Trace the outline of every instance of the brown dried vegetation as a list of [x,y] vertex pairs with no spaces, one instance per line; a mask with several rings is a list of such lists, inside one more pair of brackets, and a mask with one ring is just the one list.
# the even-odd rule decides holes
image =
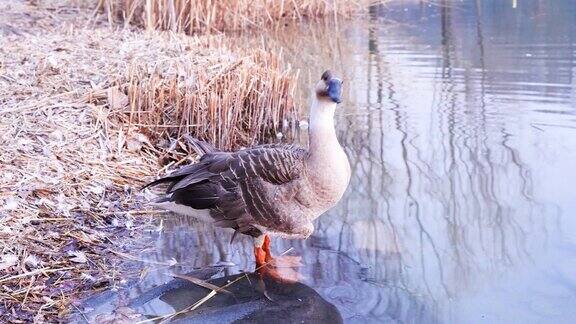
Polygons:
[[[153,62],[143,59],[137,59],[128,64],[126,74],[115,80],[108,88],[94,91],[90,95],[89,101],[96,103],[108,103],[111,117],[124,129],[140,128],[156,144],[162,138],[161,148],[175,143],[171,139],[181,140],[184,134],[191,134],[223,148],[232,148],[239,145],[247,145],[262,141],[266,135],[270,135],[289,125],[299,115],[293,100],[297,74],[289,68],[283,69],[281,61],[274,53],[257,48],[248,50],[237,48],[234,54],[227,50],[221,39],[204,42],[196,39],[194,44],[186,45],[205,52],[183,50],[176,56]],[[187,44],[185,40],[179,38],[177,45]]]
[[315,20],[328,17],[338,20],[338,16],[349,16],[367,8],[374,0],[221,0],[99,0],[99,8],[105,12],[110,22],[122,22],[126,24],[134,24],[151,29],[158,29],[189,33],[204,32],[236,31],[251,28],[257,28],[307,20]]

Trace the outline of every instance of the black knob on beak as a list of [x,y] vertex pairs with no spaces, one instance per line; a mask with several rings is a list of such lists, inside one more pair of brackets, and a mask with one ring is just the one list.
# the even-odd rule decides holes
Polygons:
[[341,103],[342,101],[342,83],[343,83],[340,79],[334,78],[329,80],[327,83],[328,84],[327,93],[331,100],[336,103]]

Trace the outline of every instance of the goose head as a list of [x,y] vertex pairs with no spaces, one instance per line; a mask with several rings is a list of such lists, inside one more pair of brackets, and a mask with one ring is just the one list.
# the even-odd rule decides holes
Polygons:
[[342,102],[342,86],[343,82],[341,79],[334,76],[331,71],[328,70],[323,73],[320,81],[316,84],[315,89],[315,94],[318,101],[326,101],[337,104]]

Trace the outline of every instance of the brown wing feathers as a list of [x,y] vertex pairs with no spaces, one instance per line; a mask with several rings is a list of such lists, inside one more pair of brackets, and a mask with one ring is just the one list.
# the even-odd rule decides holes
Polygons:
[[226,152],[208,152],[196,163],[182,168],[166,177],[157,180],[145,186],[149,187],[164,183],[169,183],[166,193],[168,200],[197,209],[210,209],[210,214],[219,226],[233,228],[245,234],[256,236],[261,233],[253,225],[256,217],[260,221],[275,217],[270,214],[272,210],[263,195],[261,181],[279,185],[290,182],[301,176],[304,158],[307,154],[305,150],[289,145],[265,145],[232,153]]

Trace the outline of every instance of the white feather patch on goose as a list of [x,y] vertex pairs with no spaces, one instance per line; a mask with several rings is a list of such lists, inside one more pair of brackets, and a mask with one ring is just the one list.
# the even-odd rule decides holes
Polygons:
[[183,215],[192,217],[204,222],[209,223],[215,222],[210,215],[210,211],[207,209],[195,209],[188,206],[168,201],[169,202],[153,203],[150,204],[154,206],[163,209],[171,211],[175,213]]
[[[301,234],[294,234],[286,233],[274,230],[257,224],[253,224],[253,226],[260,230],[263,234],[267,234],[272,236],[279,237],[286,239],[306,239],[308,236]],[[312,224],[310,224],[311,231],[312,233],[314,228]]]

